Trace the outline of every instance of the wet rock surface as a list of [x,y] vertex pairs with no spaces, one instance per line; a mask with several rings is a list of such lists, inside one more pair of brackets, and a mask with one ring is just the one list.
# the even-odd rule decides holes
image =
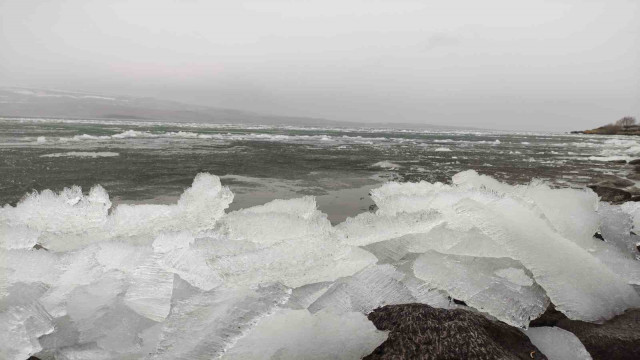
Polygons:
[[468,310],[458,309],[451,310],[434,308],[424,304],[404,304],[402,305],[388,305],[374,310],[368,317],[379,330],[389,331],[389,338],[364,359],[372,360],[377,359],[523,359],[547,359],[520,330],[500,322],[490,320],[481,315]]
[[601,201],[603,201],[615,203],[619,203],[627,201],[631,199],[632,195],[627,191],[613,187],[600,185],[589,185],[588,187],[592,189],[600,197]]
[[596,324],[568,319],[565,315],[555,309],[552,303],[545,313],[539,318],[530,323],[530,327],[547,326],[555,326],[571,332],[577,336],[590,354],[594,360],[623,360],[640,359],[640,309],[629,310],[624,313],[609,320],[602,324]]

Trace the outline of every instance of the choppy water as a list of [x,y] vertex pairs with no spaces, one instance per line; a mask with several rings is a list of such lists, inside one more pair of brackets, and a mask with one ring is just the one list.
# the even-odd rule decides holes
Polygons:
[[289,198],[306,194],[317,195],[319,206],[335,222],[367,209],[371,203],[367,193],[369,189],[389,179],[408,181],[448,181],[456,172],[471,169],[509,183],[526,183],[537,177],[556,186],[581,187],[602,174],[625,175],[629,168],[608,161],[640,157],[640,142],[627,137],[485,131],[416,131],[385,129],[346,129],[208,125],[204,124],[175,124],[144,122],[64,120],[56,119],[0,119],[0,204],[15,204],[25,193],[46,188],[57,190],[76,184],[88,190],[91,185],[102,184],[117,202],[170,202],[189,185],[198,172],[217,174],[237,194],[232,209],[263,203],[275,198]]

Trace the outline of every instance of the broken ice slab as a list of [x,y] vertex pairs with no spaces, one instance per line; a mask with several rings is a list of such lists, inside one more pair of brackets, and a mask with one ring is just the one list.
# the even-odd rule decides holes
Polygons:
[[505,250],[487,236],[477,229],[473,228],[466,230],[453,230],[449,229],[445,221],[424,233],[410,234],[399,237],[370,244],[362,247],[372,253],[378,258],[379,262],[386,263],[391,263],[399,261],[408,254],[413,253],[423,253],[430,250],[434,250],[442,253],[486,257],[505,257],[510,255]]
[[370,253],[360,248],[344,245],[329,237],[316,237],[312,240],[298,239],[286,240],[266,248],[251,252],[228,256],[215,257],[208,260],[208,264],[230,285],[251,285],[275,282],[279,282],[289,287],[294,288],[313,283],[336,280],[341,277],[351,275],[368,265],[376,262],[376,258]]
[[149,257],[134,270],[130,285],[124,297],[124,303],[129,307],[141,315],[145,316],[154,321],[163,321],[169,313],[171,296],[173,288],[173,284],[174,274],[165,270],[161,263],[162,258],[162,254],[154,254]]
[[17,304],[12,301],[8,302],[4,301],[0,302],[0,358],[5,359],[25,359],[41,350],[42,348],[37,337],[53,332],[54,328],[51,316],[47,312],[38,302],[30,299],[25,299],[25,303]]
[[521,262],[533,275],[536,282],[543,287],[548,296],[558,309],[572,319],[587,321],[603,321],[621,313],[628,308],[640,306],[640,297],[625,280],[614,273],[586,250],[571,240],[564,238],[520,201],[506,197],[499,197],[492,201],[468,199],[458,202],[454,207],[458,216],[471,223],[510,253],[511,257]]
[[218,288],[208,292],[198,291],[179,300],[172,306],[171,313],[163,323],[158,346],[156,350],[149,358],[156,359],[170,359],[209,360],[221,355],[259,319],[273,312],[277,306],[286,302],[290,293],[289,289],[277,284],[266,286],[261,286],[254,288]]
[[357,246],[363,246],[381,241],[397,238],[405,235],[419,233],[425,233],[442,222],[441,214],[436,211],[422,211],[411,213],[399,213],[391,215],[382,214],[362,213],[352,218],[348,218],[344,222],[337,225],[336,229],[342,241],[346,244]]
[[524,331],[534,345],[550,360],[592,360],[591,356],[577,337],[572,333],[563,329],[555,327],[532,327]]
[[543,289],[528,276],[520,263],[512,259],[506,258],[485,258],[443,254],[433,251],[429,251],[416,258],[413,268],[416,277],[423,280],[429,285],[447,292],[454,298],[464,301],[467,305],[480,311],[485,312],[511,325],[521,327],[527,327],[530,320],[536,318],[546,310],[549,301]]
[[278,309],[274,313],[263,318],[223,355],[221,359],[230,360],[273,359],[360,359],[370,353],[387,338],[386,332],[380,331],[361,313],[352,312],[344,313],[334,313],[330,311],[322,311],[312,314],[305,310]]
[[359,312],[367,314],[374,309],[385,305],[409,303],[417,301],[411,292],[401,281],[404,275],[396,270],[394,266],[386,264],[387,265],[371,265],[351,276],[340,279],[333,283],[327,291],[308,307],[309,311],[314,313],[325,308],[343,312]]

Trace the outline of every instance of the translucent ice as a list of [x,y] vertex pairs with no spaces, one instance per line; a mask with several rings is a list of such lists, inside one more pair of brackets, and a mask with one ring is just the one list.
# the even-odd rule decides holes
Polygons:
[[219,288],[209,292],[199,292],[178,301],[173,307],[170,315],[163,324],[157,349],[151,358],[156,359],[211,359],[221,355],[249,328],[260,318],[273,312],[276,306],[283,303],[287,300],[289,293],[286,288],[276,285],[271,285],[254,289],[242,288]]
[[333,313],[329,311],[323,311],[311,314],[305,310],[293,310],[281,309],[271,316],[261,319],[251,331],[224,354],[223,359],[230,360],[273,359],[360,359],[371,352],[387,338],[387,333],[377,330],[369,320],[361,313]]
[[525,331],[525,333],[536,347],[550,360],[590,360],[592,358],[578,338],[571,332],[555,327],[533,327]]
[[458,299],[479,310],[488,313],[505,322],[514,326],[526,327],[531,319],[535,319],[545,311],[549,303],[544,290],[529,277],[518,262],[508,258],[483,258],[443,254],[433,251],[429,251],[418,257],[415,261],[413,268],[416,277],[437,288],[447,291],[453,298]]
[[[32,354],[45,359],[208,359],[223,356],[234,360],[266,355],[275,358],[359,358],[377,346],[387,335],[376,331],[364,316],[374,308],[388,304],[418,302],[445,308],[457,307],[452,298],[508,323],[522,327],[544,310],[549,299],[570,318],[598,322],[640,304],[640,298],[632,286],[640,284],[640,264],[637,247],[640,207],[634,204],[616,205],[600,204],[590,190],[553,189],[540,182],[511,186],[471,171],[455,175],[452,183],[388,183],[371,192],[378,209],[375,213],[365,212],[333,227],[312,197],[276,201],[237,211],[225,212],[234,195],[214,175],[200,174],[174,205],[121,205],[113,209],[105,189],[95,185],[87,195],[75,186],[56,193],[47,190],[30,194],[15,206],[0,207],[0,358],[23,360]],[[598,230],[606,241],[592,238]]]
[[307,308],[313,313],[326,308],[341,312],[361,312],[366,314],[377,308],[385,305],[417,302],[409,290],[401,281],[404,275],[390,265],[371,265],[352,276],[336,281],[326,292]]

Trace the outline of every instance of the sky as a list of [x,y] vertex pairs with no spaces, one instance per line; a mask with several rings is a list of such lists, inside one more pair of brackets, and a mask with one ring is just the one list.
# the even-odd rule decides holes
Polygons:
[[640,118],[640,0],[450,0],[446,1],[336,0],[249,1],[187,0],[0,0],[0,85],[156,97],[190,103],[273,114],[317,117],[344,121],[435,124],[521,130],[572,130],[590,128],[630,115]]

